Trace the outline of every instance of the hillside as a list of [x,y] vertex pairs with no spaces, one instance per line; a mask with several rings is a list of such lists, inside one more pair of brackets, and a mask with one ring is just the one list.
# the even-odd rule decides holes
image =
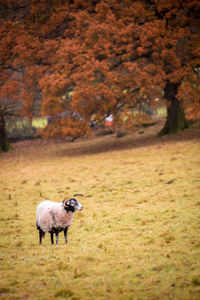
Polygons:
[[[133,133],[121,138],[111,135],[78,140],[73,143],[37,140],[14,143],[15,149],[0,156],[0,205],[1,215],[0,220],[1,240],[0,265],[1,269],[0,288],[0,298],[5,299],[82,299],[110,299],[117,300],[138,299],[147,300],[163,299],[198,300],[200,295],[200,240],[199,236],[200,224],[199,196],[200,190],[200,139],[200,128],[190,129],[179,134],[161,138],[154,135],[163,124],[159,123],[138,132]],[[65,246],[63,234],[61,232],[59,246],[51,246],[48,233],[41,247],[35,224],[35,214],[37,205],[46,197],[57,202],[69,197],[76,197],[83,206],[83,211],[76,213],[72,225],[69,230],[69,244]]]

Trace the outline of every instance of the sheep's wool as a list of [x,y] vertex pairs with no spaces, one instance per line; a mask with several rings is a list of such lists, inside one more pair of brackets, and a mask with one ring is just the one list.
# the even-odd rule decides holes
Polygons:
[[73,212],[67,212],[64,208],[62,203],[55,203],[51,201],[46,200],[38,207],[37,216],[37,224],[41,227],[44,232],[49,232],[53,228],[59,229],[63,230],[62,229],[71,225],[73,220]]

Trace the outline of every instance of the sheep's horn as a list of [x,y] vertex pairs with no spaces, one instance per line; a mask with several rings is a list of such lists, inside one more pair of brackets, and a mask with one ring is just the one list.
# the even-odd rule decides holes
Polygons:
[[70,204],[69,203],[68,201],[70,200],[66,199],[64,200],[63,201],[64,207],[66,207]]

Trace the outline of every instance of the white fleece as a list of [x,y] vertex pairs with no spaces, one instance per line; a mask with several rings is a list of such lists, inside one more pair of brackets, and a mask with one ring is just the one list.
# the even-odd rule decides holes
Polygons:
[[72,224],[73,218],[73,212],[67,212],[64,208],[63,202],[59,203],[47,200],[45,200],[39,204],[37,208],[36,219],[36,223],[44,232],[48,232],[53,228],[55,228],[59,230],[63,230],[64,228],[69,226]]

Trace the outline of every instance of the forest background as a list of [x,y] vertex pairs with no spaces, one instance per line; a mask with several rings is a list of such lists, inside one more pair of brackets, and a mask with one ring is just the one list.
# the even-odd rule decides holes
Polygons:
[[165,1],[161,0],[149,1],[90,1],[78,0],[72,1],[56,0],[48,1],[20,0],[16,1],[6,0],[0,2],[0,39],[1,43],[0,56],[0,145],[1,151],[9,150],[9,145],[6,139],[5,128],[5,116],[10,115],[19,115],[28,117],[30,121],[36,115],[50,116],[54,121],[41,132],[42,137],[62,137],[70,136],[74,138],[91,133],[90,120],[100,123],[104,122],[106,116],[113,114],[115,128],[123,127],[127,130],[132,130],[135,124],[148,121],[146,114],[133,114],[132,111],[146,104],[154,108],[164,100],[167,107],[167,117],[165,125],[161,131],[160,135],[179,131],[189,126],[185,116],[190,119],[199,118],[200,111],[199,88],[200,41],[199,36],[199,17],[200,5],[199,1]]

